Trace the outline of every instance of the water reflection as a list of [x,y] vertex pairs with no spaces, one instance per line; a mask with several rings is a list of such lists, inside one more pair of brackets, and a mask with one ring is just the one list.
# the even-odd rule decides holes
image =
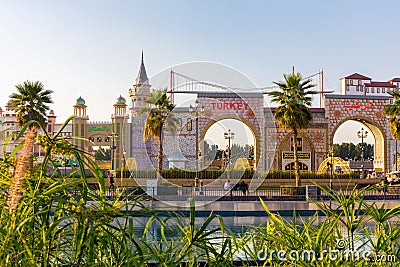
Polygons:
[[[158,220],[154,220],[149,223],[150,217],[136,217],[118,218],[119,223],[124,224],[128,220],[132,220],[133,230],[134,234],[139,238],[144,237],[143,234],[146,233],[145,238],[149,241],[157,241],[162,238],[161,231],[161,222],[166,222],[167,227],[164,228],[166,239],[176,238],[183,234],[178,225],[182,226],[186,226],[190,224],[189,218],[177,216],[178,217],[158,217]],[[222,217],[225,230],[237,236],[247,233],[257,227],[264,227],[269,220],[269,216],[256,216],[232,217]],[[359,231],[355,236],[355,248],[365,247],[368,251],[370,247],[367,235],[363,231]],[[311,216],[285,216],[283,217],[288,223],[292,223],[295,219],[297,225],[301,226],[303,222],[308,222]],[[208,226],[206,230],[211,230],[220,228],[220,222],[218,218],[214,218]],[[208,217],[199,217],[195,219],[195,226],[197,230],[204,224]],[[375,224],[372,222],[367,222],[362,226],[370,232],[373,232]],[[345,226],[341,226],[336,229],[340,229],[343,238],[347,238],[347,232]],[[314,223],[317,224],[326,219],[324,216],[318,216]]]

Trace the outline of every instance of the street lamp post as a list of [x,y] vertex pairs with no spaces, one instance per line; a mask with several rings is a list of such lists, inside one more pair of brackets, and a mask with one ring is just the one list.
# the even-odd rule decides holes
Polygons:
[[230,128],[227,133],[226,131],[224,134],[224,138],[228,140],[228,160],[227,164],[228,170],[228,175],[229,173],[230,168],[231,154],[231,140],[233,140],[235,135],[235,133],[231,132]]
[[196,172],[195,176],[194,187],[198,186],[197,185],[198,177],[198,172],[199,168],[198,164],[199,156],[199,149],[198,130],[198,125],[199,117],[201,117],[204,115],[204,111],[205,111],[204,105],[200,105],[199,101],[197,98],[194,106],[190,105],[189,108],[189,112],[191,117],[195,119],[195,146],[196,144],[195,151],[196,155],[195,156],[195,160],[196,160],[195,164]]
[[364,166],[362,163],[361,168],[361,172],[360,179],[362,179],[364,175],[364,170],[363,172]]
[[[332,182],[333,176],[333,155],[334,157],[333,147],[331,147],[328,153],[328,157],[330,157],[330,164],[328,161],[327,165],[329,166],[330,173],[329,188],[332,193],[333,185],[333,180]],[[331,204],[332,200],[330,196],[329,198],[329,206],[331,209]]]
[[367,131],[362,128],[361,129],[361,130],[357,132],[358,139],[359,138],[361,138],[361,160],[364,161],[364,138],[366,138],[368,133],[368,131]]
[[[126,170],[126,151],[127,150],[123,149],[122,158],[123,156],[122,161],[121,176],[121,187],[123,183],[122,183],[124,175],[126,171],[125,168]],[[126,183],[127,185],[127,182]]]
[[108,135],[109,139],[110,137],[112,141],[112,146],[110,146],[111,152],[111,175],[115,174],[114,173],[114,166],[115,168],[114,164],[115,158],[114,160],[115,154],[114,150],[116,149],[115,143],[115,139],[119,137],[120,136],[113,131],[112,133]]
[[127,150],[123,149],[123,168],[124,172],[126,168],[126,151]]
[[333,159],[334,155],[333,151],[333,147],[332,146],[329,152],[330,160],[331,160],[330,167],[330,181],[329,186],[331,191],[333,186],[332,182],[333,184],[332,178],[333,180]]

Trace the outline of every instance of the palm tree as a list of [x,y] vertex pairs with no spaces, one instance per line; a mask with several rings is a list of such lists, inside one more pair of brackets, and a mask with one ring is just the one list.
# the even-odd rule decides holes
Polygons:
[[297,138],[300,130],[307,128],[312,119],[312,115],[309,109],[312,103],[312,97],[309,95],[316,94],[316,92],[311,90],[315,85],[311,83],[310,79],[303,80],[300,72],[294,74],[294,68],[292,74],[283,74],[285,82],[274,82],[280,89],[267,94],[272,97],[271,101],[280,105],[276,110],[274,117],[278,125],[282,129],[290,129],[293,139],[294,163],[296,183],[296,187],[301,186],[299,163],[297,155]]
[[[49,109],[48,104],[52,104],[53,102],[51,98],[53,91],[49,90],[44,90],[44,85],[38,81],[34,82],[26,81],[22,84],[16,85],[18,93],[14,93],[10,95],[12,103],[16,108],[17,120],[20,126],[26,125],[25,124],[30,121],[33,120],[44,126],[46,123],[46,113]],[[33,123],[29,128],[36,127]]]
[[389,104],[384,107],[384,114],[388,116],[389,116],[389,120],[390,128],[392,135],[395,140],[400,140],[400,91],[390,91],[387,93],[392,96],[394,101],[393,104]]
[[[389,104],[384,107],[384,114],[388,116],[389,116],[389,120],[390,130],[394,139],[396,140],[396,148],[397,146],[397,141],[400,140],[400,93],[397,89],[396,91],[389,91],[388,94],[390,94],[393,98],[393,104]],[[395,163],[396,165],[394,166],[397,166],[397,162]],[[397,156],[396,154],[396,158],[397,160]]]
[[52,90],[45,90],[43,84],[38,81],[34,82],[26,81],[22,84],[16,85],[18,93],[10,94],[11,104],[16,107],[17,121],[22,128],[26,124],[28,127],[28,131],[25,135],[24,142],[21,152],[18,158],[14,173],[9,190],[9,194],[7,202],[7,205],[10,212],[14,211],[18,206],[19,202],[22,197],[22,188],[25,183],[25,175],[30,165],[30,159],[32,155],[32,150],[36,133],[37,126],[30,122],[33,120],[43,126],[46,124],[46,113],[49,109],[48,104],[54,103],[51,98]]
[[150,108],[143,108],[139,113],[140,115],[145,113],[149,114],[148,115],[144,128],[143,140],[148,140],[149,138],[153,138],[157,140],[158,144],[158,165],[157,169],[159,174],[161,175],[162,169],[163,151],[162,136],[162,132],[164,125],[168,131],[174,132],[178,124],[177,120],[173,117],[171,113],[175,106],[169,100],[166,90],[157,90],[149,95],[145,102],[150,104]]

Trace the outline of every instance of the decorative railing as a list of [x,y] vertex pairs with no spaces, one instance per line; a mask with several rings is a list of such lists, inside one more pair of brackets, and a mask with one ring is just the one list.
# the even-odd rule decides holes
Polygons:
[[[220,186],[187,187],[183,186],[162,186],[146,188],[136,187],[113,187],[107,188],[105,193],[108,200],[114,200],[119,197],[122,200],[132,200],[140,197],[157,200],[180,201],[190,198],[194,198],[199,200],[238,201],[257,201],[260,199],[271,201],[304,201],[308,199],[305,193],[292,191],[285,187],[278,188],[264,187],[260,187],[254,190],[250,189],[249,191],[235,190],[229,191]],[[396,186],[388,186],[365,191],[364,200],[400,200],[400,187]],[[323,201],[331,199],[327,193],[318,189],[316,194],[311,199]],[[91,194],[89,194],[89,200],[94,200],[99,197],[99,189],[95,186],[91,186]],[[342,189],[343,195],[350,195],[352,191],[352,187],[348,189]],[[80,189],[71,189],[75,195],[79,196]]]

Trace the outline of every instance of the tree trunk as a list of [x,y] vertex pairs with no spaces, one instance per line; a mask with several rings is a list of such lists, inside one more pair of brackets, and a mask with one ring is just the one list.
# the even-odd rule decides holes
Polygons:
[[293,132],[293,142],[294,160],[294,169],[295,173],[296,187],[302,186],[301,185],[300,172],[299,167],[299,163],[297,153],[297,138],[298,134],[297,129],[294,129]]
[[158,140],[158,172],[161,177],[162,175],[162,171],[163,155],[163,149],[162,140],[162,136],[161,134]]
[[35,136],[35,130],[32,126],[28,131],[25,136],[24,140],[24,144],[18,157],[17,162],[12,180],[11,179],[11,184],[9,188],[8,194],[7,206],[10,213],[16,210],[23,195],[22,190],[25,183],[25,175],[28,169],[29,169],[32,152]]

